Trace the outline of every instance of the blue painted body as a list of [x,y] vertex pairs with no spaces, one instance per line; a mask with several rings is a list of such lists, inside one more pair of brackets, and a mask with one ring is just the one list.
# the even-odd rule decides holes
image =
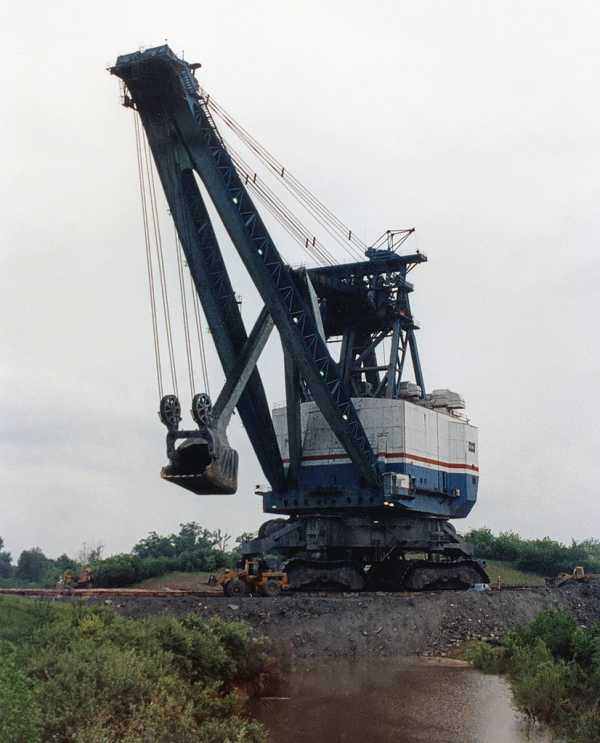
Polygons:
[[374,491],[361,486],[351,463],[305,466],[301,468],[298,488],[279,493],[273,491],[263,496],[264,512],[281,513],[312,511],[319,509],[361,509],[383,506],[385,502],[394,501],[394,507],[403,512],[414,514],[430,514],[440,516],[458,518],[466,517],[474,506],[477,498],[479,477],[477,473],[449,472],[404,462],[386,464],[383,472],[396,472],[409,475],[414,485],[413,497],[389,499],[382,490]]

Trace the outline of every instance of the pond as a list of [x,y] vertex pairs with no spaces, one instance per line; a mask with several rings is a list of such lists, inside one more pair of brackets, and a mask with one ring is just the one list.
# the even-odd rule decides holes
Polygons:
[[325,658],[313,660],[296,660],[286,677],[274,683],[253,705],[253,713],[268,729],[272,743],[419,743],[457,743],[516,743],[524,741],[545,742],[551,740],[537,731],[532,732],[512,706],[510,690],[503,678],[482,674],[461,661],[420,658]]

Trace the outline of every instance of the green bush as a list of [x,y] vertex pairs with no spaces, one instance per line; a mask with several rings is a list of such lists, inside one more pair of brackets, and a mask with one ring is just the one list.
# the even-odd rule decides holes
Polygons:
[[220,532],[210,532],[193,522],[188,524],[182,524],[179,533],[168,536],[161,536],[154,532],[134,546],[132,554],[118,554],[93,563],[94,584],[100,587],[121,587],[131,585],[140,581],[174,571],[192,572],[197,571],[213,572],[223,567],[231,567],[237,558],[235,554],[224,550],[223,545],[227,538],[222,536]]
[[[89,558],[92,565],[95,585],[99,587],[123,587],[173,571],[202,571],[213,572],[223,567],[232,567],[240,557],[236,551],[226,551],[230,537],[219,530],[210,531],[193,522],[181,525],[178,533],[165,536],[152,532],[135,545],[131,553],[117,554],[104,559]],[[38,547],[22,551],[16,568],[12,566],[10,553],[3,551],[3,541],[0,537],[0,587],[54,587],[67,569],[77,571],[83,566],[64,554],[55,559],[48,559]],[[95,555],[99,556],[100,550],[94,550]]]
[[13,645],[6,641],[0,641],[0,742],[5,743],[36,743],[41,740],[40,733],[41,729],[39,710],[28,678],[19,668],[16,651]]
[[559,734],[560,738],[579,743],[589,743],[600,740],[600,711],[598,703],[600,696],[600,623],[589,627],[578,627],[570,614],[561,610],[548,610],[543,612],[530,624],[507,636],[499,648],[477,642],[467,649],[466,658],[482,671],[508,674],[517,707],[533,720],[547,723]]
[[107,610],[94,610],[81,605],[56,606],[23,600],[0,598],[0,742],[5,743],[36,743],[40,741],[75,741],[79,743],[145,743],[149,741],[168,743],[234,743],[258,743],[266,740],[261,726],[246,719],[237,687],[259,679],[267,661],[265,642],[255,639],[245,625],[225,623],[216,619],[206,622],[195,616],[182,620],[167,616],[140,621],[125,619]]
[[484,673],[502,673],[504,669],[505,651],[503,648],[493,646],[484,642],[473,642],[466,647],[464,655],[466,660]]
[[574,541],[568,546],[547,537],[542,539],[530,540],[524,539],[514,532],[502,532],[496,537],[489,528],[473,529],[465,535],[464,540],[473,545],[476,556],[485,559],[503,560],[513,563],[518,570],[528,571],[551,577],[561,572],[570,572],[576,565],[581,565],[589,572],[600,572],[600,544],[595,540],[588,540],[578,543]]
[[93,564],[93,569],[94,585],[101,587],[114,587],[131,585],[141,579],[142,569],[142,561],[139,557],[127,554],[118,554]]
[[569,612],[562,610],[547,610],[542,612],[526,627],[517,632],[517,637],[520,645],[533,646],[538,642],[542,642],[554,658],[568,660],[573,659],[573,646],[575,633],[577,629],[577,624],[574,617]]
[[534,649],[522,650],[523,656],[520,662],[522,669],[527,669],[512,678],[512,688],[515,701],[518,707],[532,719],[546,723],[563,723],[570,696],[575,687],[575,675],[573,667],[563,661],[555,661],[550,658],[542,662],[535,662],[537,654]]

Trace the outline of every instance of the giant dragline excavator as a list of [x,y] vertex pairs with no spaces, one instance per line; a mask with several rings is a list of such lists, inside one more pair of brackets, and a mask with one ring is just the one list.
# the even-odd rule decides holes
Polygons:
[[[167,430],[167,462],[161,477],[200,495],[232,494],[237,491],[238,454],[228,443],[227,426],[236,407],[270,488],[260,492],[267,519],[255,538],[241,545],[245,557],[277,555],[284,565],[290,587],[394,590],[468,587],[488,580],[484,570],[457,534],[449,519],[466,517],[476,502],[479,476],[477,430],[465,419],[463,398],[447,389],[426,393],[410,303],[410,271],[428,259],[421,253],[401,254],[397,251],[413,230],[390,230],[368,248],[208,95],[196,80],[197,65],[187,63],[165,45],[120,56],[111,71],[123,81],[123,102],[139,116],[200,303],[225,374],[225,384],[213,404],[205,391],[193,395],[191,412],[197,427],[193,430],[180,430],[181,406],[175,393],[161,396],[160,417]],[[219,118],[268,164],[292,195],[303,200],[333,237],[348,247],[353,262],[337,263],[327,248],[301,226],[228,143],[216,126]],[[251,330],[247,333],[200,185],[210,200],[265,305]],[[286,404],[270,411],[257,363],[273,328],[277,328],[283,351]],[[283,218],[282,225],[323,265],[294,269],[283,260],[250,194],[271,214]]]

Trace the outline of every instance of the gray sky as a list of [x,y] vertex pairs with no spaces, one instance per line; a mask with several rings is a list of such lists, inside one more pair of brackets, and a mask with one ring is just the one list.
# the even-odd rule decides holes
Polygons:
[[[117,81],[104,70],[119,54],[169,41],[174,50],[202,63],[200,82],[367,241],[389,228],[417,227],[412,247],[427,253],[430,262],[415,270],[414,314],[421,321],[420,348],[428,388],[451,387],[465,396],[472,421],[480,427],[481,497],[471,517],[458,528],[481,525],[564,539],[600,536],[600,442],[598,382],[600,355],[595,330],[599,296],[600,109],[596,92],[600,69],[600,6],[594,2],[476,0],[393,2],[257,0],[167,4],[151,0],[95,3],[57,2],[2,4],[0,36],[4,60],[0,75],[5,110],[0,121],[1,321],[0,533],[13,553],[37,544],[50,555],[77,551],[83,542],[104,541],[108,551],[125,550],[151,529],[166,533],[189,519],[236,534],[257,527],[263,517],[252,487],[263,479],[238,422],[231,427],[231,442],[241,451],[240,488],[236,496],[202,499],[158,479],[164,459],[164,430],[158,421],[131,112],[120,107]],[[250,325],[260,305],[230,245],[223,246]],[[261,366],[272,403],[284,399],[278,352],[271,343]],[[213,395],[222,380],[212,348],[210,360]],[[286,241],[279,248],[294,263],[303,257]]]

